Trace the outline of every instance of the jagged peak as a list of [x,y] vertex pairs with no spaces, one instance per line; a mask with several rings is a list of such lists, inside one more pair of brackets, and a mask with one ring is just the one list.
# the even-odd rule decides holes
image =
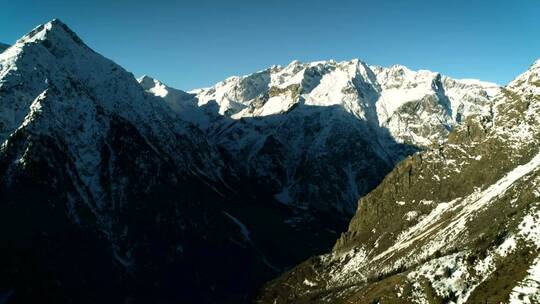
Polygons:
[[160,97],[164,97],[168,96],[171,90],[179,91],[180,90],[173,89],[167,86],[160,81],[152,77],[147,75],[144,75],[137,79],[137,80],[141,86],[144,90],[149,91],[155,95]]
[[349,63],[357,65],[360,64],[367,66],[367,64],[361,60],[357,58],[353,58],[355,59],[352,59],[348,61]]
[[369,65],[370,68],[376,72],[383,72],[393,74],[424,74],[435,75],[439,73],[435,72],[434,72],[430,70],[422,69],[417,70],[413,70],[406,66],[401,64],[394,64],[389,66],[373,65]]
[[288,65],[288,66],[292,66],[301,65],[302,63],[302,62],[298,60],[295,60],[291,61]]
[[[148,112],[148,106],[156,106],[152,99],[147,98],[142,87],[137,82],[133,75],[109,59],[95,52],[85,45],[73,31],[57,18],[35,28],[29,33],[17,41],[15,45],[0,54],[0,75],[2,79],[0,86],[4,88],[20,89],[27,97],[15,99],[16,94],[5,95],[1,98],[13,98],[13,108],[5,107],[6,115],[14,115],[7,111],[16,112],[17,118],[9,121],[10,126],[17,127],[20,121],[26,114],[32,98],[48,88],[54,88],[68,95],[75,93],[91,96],[94,103],[103,109],[118,113],[126,113],[126,116],[136,117],[141,120],[145,120],[143,113]],[[62,104],[63,97],[56,99],[50,104]],[[13,88],[14,83],[18,84],[17,88]]]
[[140,77],[138,79],[139,82],[143,81],[147,81],[149,80],[153,81],[156,79],[148,75],[145,74]]
[[399,64],[394,64],[389,67],[386,69],[392,70],[396,70],[411,71],[409,68],[403,65]]
[[[292,68],[300,66],[302,67],[325,66],[346,66],[362,64],[363,65],[368,66],[365,62],[357,58],[352,58],[354,59],[339,61],[334,60],[336,59],[321,60],[306,62],[302,62],[298,60],[294,60],[288,64],[285,68]],[[275,65],[271,67],[274,68],[276,67],[281,68],[281,66],[279,65]]]
[[171,87],[165,84],[161,81],[157,79],[147,75],[143,75],[137,79],[138,82],[143,89],[148,92],[152,93],[152,94],[162,98],[169,97],[173,99],[182,99],[189,98],[193,96],[193,94]]
[[250,74],[230,76],[210,87],[202,88],[194,90],[192,91],[198,91],[212,88],[218,86],[222,86],[228,83],[233,82],[240,81],[244,79],[256,76],[262,73],[280,74],[284,73],[289,75],[290,78],[308,68],[317,67],[331,67],[352,68],[359,69],[363,71],[375,72],[382,71],[388,72],[404,71],[408,73],[423,73],[436,75],[437,73],[425,70],[414,71],[403,65],[394,65],[390,67],[386,67],[374,65],[369,65],[362,60],[354,57],[353,59],[341,61],[337,61],[333,59],[307,62],[302,62],[298,60],[294,60],[285,66],[279,65],[273,65],[270,67]]
[[4,63],[3,70],[6,71],[10,69],[20,69],[24,68],[31,72],[29,62],[39,61],[43,65],[43,69],[51,72],[60,66],[82,79],[93,84],[97,84],[99,79],[98,74],[102,77],[108,76],[117,80],[119,77],[133,80],[132,85],[139,87],[133,76],[111,60],[106,58],[94,51],[83,42],[68,26],[58,19],[54,19],[46,23],[38,26],[18,40],[14,45],[7,50],[0,53],[0,60]]
[[147,90],[154,87],[157,84],[161,84],[161,82],[152,77],[147,75],[140,76],[137,80],[142,87],[146,90]]
[[[425,69],[413,70],[404,65],[396,64],[390,66],[370,65],[357,58],[346,60],[338,62],[332,59],[328,60],[316,61],[302,63],[300,60],[294,60],[286,66],[274,65],[267,69],[241,76],[231,76],[211,87],[194,90],[193,91],[209,90],[218,86],[222,86],[228,83],[239,81],[256,76],[261,73],[269,73],[278,75],[282,75],[286,78],[299,78],[295,81],[300,81],[300,75],[306,69],[314,67],[337,67],[344,68],[350,72],[353,72],[352,67],[355,71],[359,71],[363,74],[371,74],[383,83],[390,81],[394,82],[409,81],[423,81],[428,82],[439,81],[447,81],[456,82],[464,86],[473,86],[489,88],[498,88],[499,84],[473,79],[455,79],[430,70]],[[540,60],[534,64],[540,65]],[[284,82],[289,83],[289,81]]]
[[47,45],[61,45],[65,46],[68,44],[73,43],[78,45],[89,50],[91,49],[83,42],[81,38],[59,19],[56,18],[46,23],[39,25],[31,31],[26,35],[19,39],[15,44],[22,44],[33,43],[41,41]]

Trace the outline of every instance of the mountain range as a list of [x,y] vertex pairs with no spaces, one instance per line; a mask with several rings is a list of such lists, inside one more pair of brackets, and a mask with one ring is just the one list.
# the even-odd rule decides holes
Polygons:
[[137,79],[117,64],[95,52],[58,19],[39,26],[10,46],[0,46],[0,244],[0,303],[120,303],[238,303],[255,301],[262,303],[476,303],[485,301],[538,300],[535,272],[537,252],[536,182],[538,126],[537,104],[540,100],[540,61],[505,87],[476,80],[459,80],[426,70],[414,71],[399,65],[388,67],[371,66],[357,59],[349,61],[292,62],[285,67],[275,66],[249,75],[229,78],[213,86],[187,92],[172,88],[147,75]]
[[538,263],[539,243],[538,189],[540,157],[538,147],[539,133],[540,61],[536,61],[528,70],[502,89],[493,99],[492,115],[470,117],[450,134],[446,143],[409,157],[396,166],[377,188],[361,199],[347,232],[343,233],[336,243],[331,253],[312,258],[268,285],[259,300],[264,304],[271,299],[274,303],[537,303],[540,299]]

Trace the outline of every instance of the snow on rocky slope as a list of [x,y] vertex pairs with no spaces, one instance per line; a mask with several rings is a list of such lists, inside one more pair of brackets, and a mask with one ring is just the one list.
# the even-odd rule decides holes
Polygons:
[[[468,80],[455,80],[430,71],[413,71],[398,65],[387,68],[369,66],[357,59],[343,62],[327,61],[307,63],[293,62],[285,67],[277,66],[246,76],[228,78],[212,87],[192,91],[190,95],[164,86],[157,81],[150,81],[144,86],[147,91],[169,99],[173,110],[187,103],[201,105],[204,117],[215,117],[209,128],[207,118],[198,124],[208,132],[212,142],[216,143],[236,165],[236,175],[260,182],[259,188],[264,188],[280,202],[295,208],[308,209],[336,210],[346,218],[354,212],[357,198],[370,191],[397,162],[418,149],[444,142],[450,131],[464,119],[472,115],[491,115],[492,98],[500,89],[494,84]],[[183,114],[189,120],[202,114],[193,115],[191,108]]]
[[[0,55],[0,241],[3,245],[0,255],[0,290],[7,291],[16,302],[91,303],[95,297],[99,302],[158,301],[213,303],[219,299],[244,300],[253,281],[252,272],[267,273],[268,267],[255,249],[245,244],[241,230],[224,214],[226,191],[223,174],[224,163],[219,152],[209,144],[203,132],[171,111],[166,101],[145,92],[132,74],[92,50],[62,22],[54,20],[36,28]],[[240,269],[246,278],[236,275]]]
[[[233,77],[212,87],[188,93],[173,89],[147,76],[137,80],[124,69],[90,49],[62,22],[55,20],[33,30],[0,55],[0,242],[7,245],[0,255],[0,290],[7,290],[20,302],[91,302],[91,296],[113,302],[184,302],[189,303],[244,302],[257,285],[285,268],[328,247],[356,210],[358,198],[376,187],[397,162],[418,150],[445,142],[452,129],[471,120],[489,123],[505,111],[493,110],[493,103],[522,89],[502,90],[487,83],[454,80],[428,71],[414,72],[400,66],[385,68],[369,66],[357,60],[339,63],[331,61],[304,64],[297,62],[241,77]],[[506,129],[520,129],[519,136],[507,135],[516,142],[534,135],[527,121],[518,119]],[[406,218],[413,220],[422,215],[411,209]],[[522,83],[535,83],[537,78],[526,76]],[[472,137],[476,129],[467,127],[463,132]],[[478,153],[465,160],[476,160]]]
[[357,213],[331,253],[310,259],[271,283],[264,289],[259,299],[259,303],[536,303],[539,299],[537,262],[540,252],[538,237],[540,223],[538,219],[540,175],[540,103],[539,86],[540,70],[538,61],[493,97],[493,116],[470,116],[451,133],[447,143],[409,157],[397,166],[376,189],[360,200]]
[[[80,176],[93,198],[98,201],[104,196],[103,189],[99,184],[100,174],[98,163],[102,162],[102,151],[95,149],[96,145],[106,138],[111,127],[111,121],[105,120],[100,116],[113,116],[136,126],[144,140],[169,157],[180,168],[194,172],[205,172],[205,178],[219,180],[219,157],[207,145],[204,139],[197,134],[198,129],[182,123],[176,116],[171,114],[166,104],[162,100],[146,94],[134,79],[132,75],[111,61],[92,51],[68,28],[59,21],[55,20],[37,28],[0,55],[0,94],[2,94],[2,106],[0,110],[0,140],[6,145],[9,138],[19,131],[27,130],[38,134],[60,136],[72,153],[77,170],[84,173]],[[198,154],[178,149],[183,145],[194,145],[200,147]],[[24,164],[24,154],[18,162]]]
[[367,65],[356,59],[342,62],[328,61],[314,62],[305,64],[295,61],[285,67],[276,66],[250,75],[239,77],[232,77],[210,88],[195,90],[191,93],[198,95],[198,104],[205,104],[215,100],[219,106],[219,113],[235,118],[272,115],[286,112],[298,104],[314,106],[339,106],[359,119],[379,127],[388,129],[395,141],[409,143],[418,146],[426,146],[444,141],[448,131],[465,117],[474,114],[489,114],[491,97],[499,91],[499,87],[495,84],[471,80],[457,80],[429,71],[412,71],[403,66],[397,65],[387,68]]
[[145,90],[150,93],[165,100],[168,106],[184,120],[197,125],[202,129],[206,129],[216,119],[215,110],[211,108],[211,104],[204,106],[199,106],[198,101],[195,95],[169,87],[157,80],[145,75],[138,79],[138,81]]

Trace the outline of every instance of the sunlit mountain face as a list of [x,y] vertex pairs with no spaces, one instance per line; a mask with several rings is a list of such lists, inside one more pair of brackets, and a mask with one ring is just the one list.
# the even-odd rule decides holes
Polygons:
[[356,59],[348,61],[291,62],[288,66],[275,66],[248,75],[230,77],[210,87],[184,92],[147,75],[137,79],[117,64],[92,50],[67,26],[57,19],[39,26],[10,46],[0,46],[0,303],[480,303],[536,303],[538,287],[537,183],[540,86],[539,61],[505,87],[477,80],[460,80],[426,70],[414,71],[399,65],[388,67],[373,66]]

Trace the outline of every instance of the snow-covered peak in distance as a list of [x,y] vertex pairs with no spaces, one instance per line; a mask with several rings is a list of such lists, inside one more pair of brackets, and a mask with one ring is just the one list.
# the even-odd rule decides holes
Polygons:
[[96,143],[107,137],[110,126],[104,117],[113,121],[121,120],[137,127],[140,134],[167,153],[171,152],[178,164],[195,164],[185,159],[192,156],[178,154],[179,137],[184,137],[191,145],[206,144],[203,138],[192,128],[181,122],[162,99],[146,93],[134,76],[112,61],[95,52],[82,42],[78,36],[59,20],[55,20],[37,27],[4,52],[0,53],[0,96],[2,103],[0,110],[0,142],[4,142],[17,130],[23,127],[45,134],[53,132],[69,145],[76,156],[81,158],[80,169],[92,173],[101,157],[95,149]]
[[79,51],[84,50],[89,53],[93,53],[97,56],[103,57],[98,55],[92,50],[68,27],[58,19],[54,19],[51,21],[35,28],[26,35],[19,39],[7,53],[8,54],[3,54],[3,58],[11,56],[22,51],[22,47],[36,43],[41,44],[46,48],[52,51],[55,50],[66,49],[66,55],[75,50]]
[[473,95],[484,94],[491,98],[499,92],[499,85],[474,79],[453,79],[428,70],[423,70],[413,71],[402,65],[394,65],[388,68],[376,66],[370,66],[377,75],[377,80],[381,87],[381,97],[378,103],[383,103],[385,108],[390,109],[388,114],[392,114],[394,110],[411,100],[416,100],[421,98],[434,92],[440,92],[447,95],[450,99],[453,121],[458,120],[457,115],[462,114],[458,108],[462,105],[468,108],[475,105],[466,102],[463,97],[464,93],[472,93]]
[[150,123],[153,115],[157,112],[165,112],[172,116],[166,105],[162,100],[146,94],[132,74],[128,72],[112,61],[93,51],[70,29],[57,18],[47,23],[39,26],[20,39],[11,47],[0,54],[0,88],[8,92],[13,91],[21,95],[9,94],[5,98],[14,98],[14,102],[6,102],[0,110],[0,120],[4,123],[0,135],[8,135],[12,130],[20,125],[35,97],[47,90],[55,89],[60,92],[69,92],[74,89],[87,95],[91,95],[95,102],[99,102],[99,106],[108,111],[116,113],[133,121]]
[[[123,112],[127,116],[136,116],[145,121],[147,116],[144,103],[153,106],[158,106],[143,98],[144,92],[135,80],[132,75],[110,60],[96,53],[83,43],[81,39],[59,20],[55,20],[39,26],[20,39],[11,47],[0,54],[0,88],[6,93],[4,98],[12,98],[11,102],[5,101],[0,111],[0,119],[3,127],[0,131],[0,140],[9,134],[21,124],[35,98],[46,91],[69,92],[73,91],[75,87],[80,87],[79,93],[85,93],[100,101],[100,106],[114,112]],[[138,104],[133,102],[141,100]]]
[[168,88],[159,81],[149,76],[145,75],[137,79],[138,81],[144,89],[152,93],[157,96],[161,97],[165,97],[167,96],[169,92]]
[[144,75],[137,80],[145,91],[154,95],[162,98],[172,110],[184,120],[195,124],[205,130],[209,125],[210,121],[216,117],[217,110],[213,103],[206,104],[199,107],[196,95],[170,87],[162,83],[162,82],[147,75]]
[[286,113],[298,105],[315,106],[339,106],[360,119],[387,129],[400,142],[411,143],[418,146],[425,146],[442,141],[450,129],[465,117],[475,114],[490,115],[491,98],[501,90],[498,85],[477,80],[459,80],[426,70],[413,71],[402,65],[395,65],[390,67],[370,66],[357,59],[347,61],[337,62],[333,60],[302,63],[296,60],[284,67],[276,66],[248,75],[231,77],[209,88],[198,89],[190,92],[197,95],[199,106],[214,100],[219,106],[219,113],[234,119],[245,117],[258,117]]
[[[367,303],[384,298],[391,302],[432,303],[431,299],[452,299],[452,303],[482,303],[486,302],[539,303],[538,285],[528,283],[538,281],[538,231],[530,229],[539,227],[537,210],[539,179],[540,98],[538,94],[540,65],[538,61],[492,98],[492,120],[469,119],[457,128],[447,144],[421,152],[399,163],[374,190],[360,199],[356,215],[349,224],[349,231],[343,234],[331,254],[307,261],[278,279],[266,302],[286,303],[291,298],[297,302],[324,303]],[[501,278],[505,279],[514,274],[515,266],[523,270],[524,276],[517,280],[508,280],[505,292],[491,299],[492,290],[500,290]],[[440,275],[447,269],[457,275]],[[457,83],[443,85],[444,88],[455,88]],[[529,254],[531,259],[515,259]]]

